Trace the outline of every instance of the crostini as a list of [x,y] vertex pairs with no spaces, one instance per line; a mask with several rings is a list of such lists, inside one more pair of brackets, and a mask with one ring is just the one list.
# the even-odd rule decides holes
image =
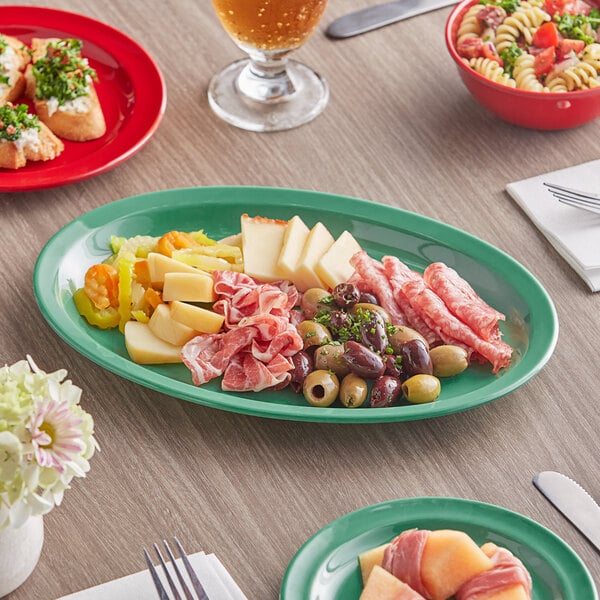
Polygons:
[[64,145],[60,139],[56,137],[44,123],[40,122],[37,116],[29,113],[26,103],[15,106],[10,102],[0,107],[0,168],[17,169],[24,166],[29,161],[44,161],[56,158],[64,150]]
[[31,43],[32,61],[26,70],[26,95],[33,101],[35,110],[40,120],[44,123],[59,137],[73,141],[86,141],[99,138],[107,131],[102,109],[94,85],[97,78],[95,70],[90,67],[88,61],[81,56],[81,41],[76,39],[34,38]]
[[6,35],[0,33],[0,107],[8,102],[14,102],[24,93],[25,85],[24,69],[30,61],[30,56],[24,44],[16,38]]

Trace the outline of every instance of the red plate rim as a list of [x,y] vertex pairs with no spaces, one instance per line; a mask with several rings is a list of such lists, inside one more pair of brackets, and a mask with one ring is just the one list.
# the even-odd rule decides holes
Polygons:
[[[159,67],[146,50],[130,37],[108,24],[80,14],[52,8],[9,5],[0,8],[0,32],[13,35],[16,30],[31,30],[32,37],[42,31],[44,36],[75,37],[83,41],[83,54],[91,48],[109,57],[114,73],[118,72],[133,92],[129,98],[114,82],[99,83],[97,89],[102,103],[103,94],[120,91],[120,99],[127,104],[124,114],[118,122],[107,119],[107,132],[101,139],[88,142],[65,142],[65,155],[70,143],[76,146],[67,163],[59,158],[41,163],[30,163],[17,170],[0,169],[0,191],[13,192],[42,189],[75,183],[103,173],[121,164],[140,150],[150,139],[158,127],[166,109],[167,98],[165,81]],[[95,66],[91,57],[90,63]]]

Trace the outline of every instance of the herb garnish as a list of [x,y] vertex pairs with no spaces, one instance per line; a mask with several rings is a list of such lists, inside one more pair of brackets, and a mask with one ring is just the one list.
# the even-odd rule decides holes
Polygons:
[[504,72],[512,77],[514,67],[516,59],[524,52],[514,41],[508,48],[500,52],[500,57],[504,64]]
[[[0,37],[0,55],[3,54],[8,46],[8,44],[5,39],[1,34]],[[0,73],[0,84],[9,84],[9,76],[4,74]],[[5,66],[0,70],[5,71],[9,71]],[[0,67],[2,67],[1,63]]]
[[0,108],[0,140],[5,140],[11,142],[18,140],[21,136],[23,131],[31,128],[40,129],[39,118],[35,115],[29,114],[27,104],[21,104],[16,106],[11,103],[8,103]]
[[502,8],[509,14],[511,14],[516,11],[520,4],[520,0],[497,0],[499,1],[491,0],[480,0],[479,4],[496,6]]
[[56,98],[61,106],[66,102],[89,94],[89,82],[93,80],[97,81],[97,75],[95,70],[89,67],[87,59],[82,58],[80,53],[82,45],[80,40],[74,39],[64,39],[49,44],[45,56],[37,60],[33,66],[33,72],[37,83],[36,98],[43,99]]
[[588,15],[576,14],[578,15],[571,15],[566,13],[561,16],[557,14],[554,15],[554,19],[557,23],[557,28],[562,35],[567,38],[581,40],[588,44],[594,43],[595,38],[589,35],[589,29],[585,25],[589,25],[592,29],[597,31],[600,25],[600,12],[597,8],[593,8]]

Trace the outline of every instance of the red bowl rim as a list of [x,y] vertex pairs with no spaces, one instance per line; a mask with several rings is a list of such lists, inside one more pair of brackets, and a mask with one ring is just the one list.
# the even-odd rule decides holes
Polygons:
[[458,53],[455,47],[455,43],[452,32],[453,26],[460,16],[464,12],[472,5],[479,3],[479,0],[461,0],[452,10],[448,17],[445,28],[445,37],[446,45],[451,56],[459,69],[468,74],[480,83],[497,90],[506,94],[523,97],[536,98],[546,98],[554,100],[586,96],[592,96],[600,94],[600,86],[590,89],[581,90],[576,90],[568,92],[542,92],[513,88],[491,80],[471,68]]

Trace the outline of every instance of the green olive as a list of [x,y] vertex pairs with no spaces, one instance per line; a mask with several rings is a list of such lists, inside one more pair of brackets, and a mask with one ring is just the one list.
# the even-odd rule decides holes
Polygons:
[[311,320],[305,320],[298,324],[297,329],[303,340],[305,349],[312,346],[319,346],[332,340],[332,336],[328,329],[321,324]]
[[403,394],[407,401],[414,404],[421,404],[435,401],[439,396],[441,389],[441,384],[438,378],[432,375],[424,374],[417,374],[404,381],[402,385]]
[[347,363],[342,357],[345,351],[343,344],[325,344],[315,349],[314,356],[314,365],[315,369],[328,370],[333,372],[339,377],[344,377],[350,370]]
[[352,306],[350,313],[355,316],[359,311],[366,311],[377,312],[382,316],[384,323],[391,323],[391,317],[386,309],[379,305],[368,303],[361,303],[359,302]]
[[440,345],[430,350],[430,355],[433,367],[433,374],[437,377],[451,377],[464,371],[468,366],[468,355],[466,350],[460,346],[452,345]]
[[353,408],[360,407],[366,400],[368,392],[368,386],[365,380],[353,373],[349,373],[341,381],[339,393],[339,399],[344,406],[348,408]]
[[336,400],[340,388],[339,379],[334,373],[324,370],[314,370],[305,379],[303,385],[303,393],[305,398],[310,405],[318,407],[328,407]]
[[429,349],[429,345],[426,339],[416,330],[405,326],[397,326],[397,330],[392,334],[388,336],[389,342],[396,354],[400,353],[403,344],[414,339],[419,339],[424,342],[427,349]]
[[306,319],[312,319],[320,310],[327,309],[327,305],[320,302],[323,298],[330,296],[329,292],[320,288],[310,288],[303,293],[300,305]]

